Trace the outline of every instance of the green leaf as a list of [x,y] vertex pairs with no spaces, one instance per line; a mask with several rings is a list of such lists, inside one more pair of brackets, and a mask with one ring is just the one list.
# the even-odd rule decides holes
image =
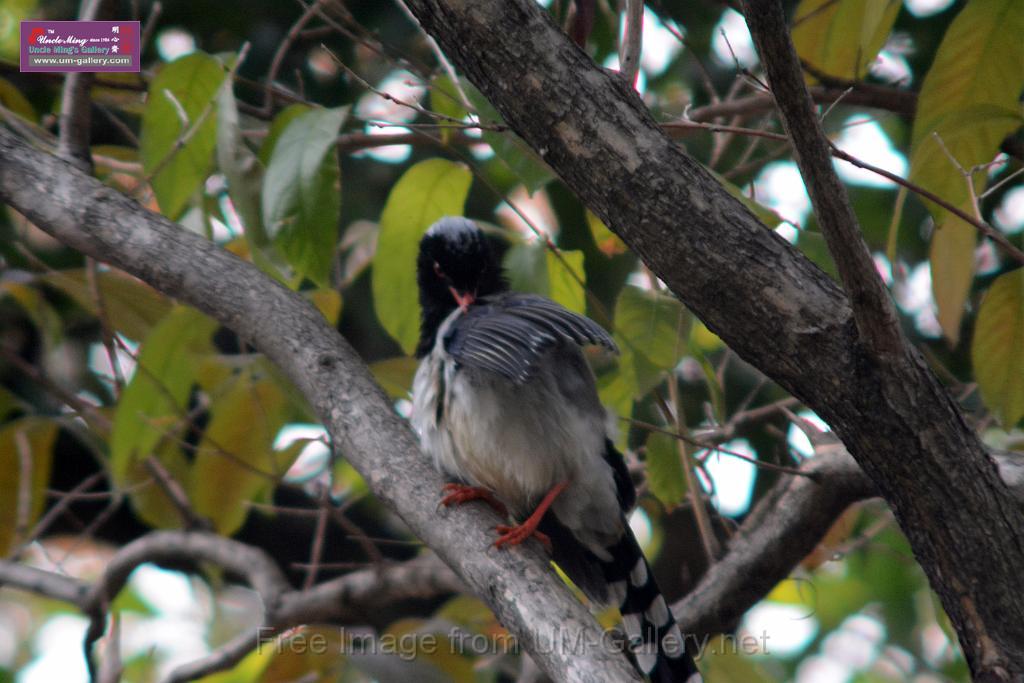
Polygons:
[[[171,303],[164,297],[145,283],[120,271],[103,271],[96,274],[97,288],[102,298],[103,309],[109,324],[113,329],[134,340],[144,340],[156,323],[164,318],[171,309]],[[44,282],[61,290],[76,301],[80,306],[94,315],[98,315],[97,302],[90,289],[84,268],[57,272],[40,277]]]
[[413,353],[418,339],[419,314],[415,264],[419,240],[432,223],[444,216],[462,214],[472,177],[470,172],[464,165],[441,159],[428,159],[407,170],[391,190],[382,214],[377,249],[373,262],[372,291],[377,314],[383,326],[409,356]]
[[[433,111],[453,119],[461,120],[465,118],[468,113],[452,80],[447,74],[441,74],[433,79],[430,89],[430,106]],[[447,142],[456,131],[452,127],[442,126],[440,132],[442,141]]]
[[[967,181],[949,156],[965,170],[992,161],[1004,136],[1021,126],[1019,98],[1024,81],[1024,5],[1016,0],[974,0],[967,4],[949,27],[921,88],[913,130],[910,179],[970,214],[974,213]],[[963,309],[973,275],[973,249],[976,239],[973,229],[935,205],[927,203],[937,226],[931,252],[931,265],[940,323],[946,336],[953,342],[957,342]],[[972,179],[975,194],[980,194],[987,179],[986,173],[976,173]]]
[[252,373],[244,373],[233,382],[226,392],[216,398],[210,409],[210,420],[199,443],[194,461],[190,469],[189,489],[190,501],[197,514],[212,521],[218,534],[230,535],[242,525],[249,509],[246,504],[275,483],[279,475],[283,475],[292,462],[275,462],[272,446],[274,437],[285,422],[288,403],[285,395],[271,378],[253,379]]
[[[911,157],[910,180],[924,187],[969,214],[974,214],[973,203],[965,176],[953,162],[950,156],[964,169],[989,162],[996,154],[1003,139],[1021,124],[1022,118],[1012,110],[987,104],[969,105],[932,120],[939,139],[929,134],[917,143]],[[933,288],[939,312],[939,321],[946,337],[955,344],[959,337],[960,322],[973,275],[977,230],[937,205],[926,202],[936,224],[930,252]],[[983,191],[987,176],[984,172],[973,175],[973,186],[976,196]]]
[[335,149],[337,135],[348,114],[348,106],[332,109],[315,109],[299,114],[288,123],[274,147],[263,182],[262,209],[266,232],[282,250],[287,260],[300,276],[307,276],[319,285],[326,287],[337,239],[340,210],[339,170]]
[[[484,130],[482,134],[483,140],[489,144],[498,158],[505,163],[531,194],[554,178],[554,174],[544,161],[536,154],[530,146],[510,130]],[[506,125],[501,116],[484,96],[466,81],[464,88],[472,104],[476,107],[481,123],[488,125]]]
[[376,380],[388,395],[392,399],[408,398],[411,391],[413,379],[419,363],[415,358],[407,356],[401,356],[371,363],[370,369]]
[[34,122],[39,121],[34,109],[28,99],[8,80],[0,78],[0,104],[15,114],[30,122]]
[[704,167],[722,186],[728,193],[738,200],[765,225],[770,228],[774,228],[786,221],[774,211],[754,200],[744,193],[742,189],[710,168]]
[[1024,415],[1024,269],[1020,268],[1001,276],[994,281],[982,300],[975,327],[971,350],[973,365],[983,400],[998,416],[1006,429],[1011,429]]
[[61,340],[63,335],[63,323],[59,314],[48,302],[40,290],[27,284],[12,281],[0,282],[0,298],[6,295],[12,298],[20,307],[33,323],[46,347],[50,348]]
[[0,59],[17,64],[19,59],[21,45],[20,30],[20,22],[34,18],[36,14],[35,9],[37,5],[37,0],[5,0],[0,6]]
[[870,66],[888,38],[902,4],[900,0],[802,0],[794,13],[793,40],[799,56],[821,72],[840,78],[859,80],[867,74]]
[[586,294],[583,284],[585,280],[584,255],[582,251],[560,251],[561,258],[541,242],[530,242],[511,245],[505,254],[502,264],[512,291],[536,294],[551,298],[573,312],[584,314],[586,309]]
[[268,165],[280,136],[292,121],[299,116],[313,110],[311,106],[300,103],[295,103],[282,110],[274,119],[259,151],[258,158],[265,168]]
[[973,0],[966,4],[947,31],[921,87],[912,137],[915,149],[932,131],[940,128],[938,122],[952,112],[961,111],[973,106],[990,105],[998,109],[1020,112],[1018,102],[1024,81],[1024,4],[1017,0]]
[[227,179],[228,194],[244,228],[244,233],[253,252],[267,242],[260,215],[260,194],[264,169],[258,158],[247,146],[241,134],[239,113],[231,82],[225,82],[221,88],[217,100],[217,127],[216,146],[218,166]]
[[680,302],[672,296],[627,285],[622,290],[616,303],[615,312],[616,332],[633,351],[642,354],[659,369],[666,370],[674,368],[687,349],[684,325],[688,322],[688,317]]
[[122,394],[115,413],[110,443],[112,477],[119,486],[126,486],[135,465],[154,453],[159,443],[179,431],[190,391],[196,380],[199,354],[212,351],[210,338],[217,325],[214,321],[195,310],[187,307],[178,307],[171,311],[146,338],[139,352],[137,369]]
[[656,432],[649,435],[646,447],[646,471],[647,481],[651,491],[667,508],[674,508],[681,503],[686,494],[686,483],[681,456],[676,439],[668,435]]
[[23,413],[31,410],[30,406],[14,393],[0,385],[0,423],[5,422],[10,415],[14,413]]
[[[42,512],[46,499],[46,487],[49,481],[52,462],[53,448],[58,431],[57,422],[37,417],[26,417],[5,424],[0,430],[0,556],[6,557],[16,543],[24,542],[26,538],[16,538],[19,522],[23,525],[22,529],[26,534],[30,531]],[[24,518],[19,520],[20,497],[23,491],[28,494],[28,506]],[[23,452],[29,456],[29,471],[25,471],[23,464]],[[30,483],[26,486],[22,485],[22,475],[28,475]]]
[[511,290],[518,292],[537,294],[543,296],[548,296],[550,289],[548,274],[547,249],[544,245],[533,242],[525,242],[511,245],[503,257],[503,268]]
[[[214,99],[225,77],[225,71],[220,61],[204,52],[195,52],[178,59],[164,67],[153,80],[149,88],[140,137],[140,154],[146,175],[156,173],[152,180],[152,186],[161,211],[172,220],[178,220],[195,191],[201,186],[211,169],[212,157],[216,143],[216,113]],[[168,96],[169,91],[187,116],[187,123],[182,121],[177,107]],[[188,137],[180,149],[178,143]]]
[[586,294],[583,284],[585,280],[584,265],[584,255],[582,251],[561,251],[560,256],[549,249],[545,249],[549,291],[548,296],[569,310],[582,314],[586,312]]

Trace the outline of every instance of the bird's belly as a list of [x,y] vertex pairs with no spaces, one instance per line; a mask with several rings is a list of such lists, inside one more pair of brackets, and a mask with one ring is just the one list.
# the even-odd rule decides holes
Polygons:
[[563,481],[572,481],[582,469],[594,466],[604,449],[605,429],[602,415],[588,414],[566,400],[542,377],[517,385],[484,371],[461,371],[453,379],[445,407],[454,460],[458,473],[471,483],[489,488],[518,516],[525,516],[553,486]]

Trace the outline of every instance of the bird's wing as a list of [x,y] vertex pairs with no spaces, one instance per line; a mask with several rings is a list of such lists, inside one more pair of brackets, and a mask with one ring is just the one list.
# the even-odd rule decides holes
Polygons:
[[539,361],[549,349],[559,344],[570,343],[580,346],[591,344],[603,346],[617,352],[617,347],[608,333],[592,320],[568,310],[551,300],[536,295],[512,294],[483,299],[457,318],[449,328],[444,341],[445,349],[458,363],[499,373],[518,383],[528,380],[536,369]]

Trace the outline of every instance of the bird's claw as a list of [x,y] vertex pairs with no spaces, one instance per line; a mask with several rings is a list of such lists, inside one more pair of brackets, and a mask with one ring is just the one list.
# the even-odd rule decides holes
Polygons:
[[537,530],[536,525],[525,523],[513,526],[507,525],[498,525],[495,530],[499,533],[499,537],[493,542],[494,547],[501,548],[507,545],[518,545],[532,536],[542,543],[550,553],[552,549],[550,537],[546,534]]
[[483,500],[502,517],[507,517],[508,513],[505,505],[498,500],[490,490],[482,487],[476,487],[458,483],[448,483],[441,490],[447,494],[440,500],[440,505],[447,507],[454,505],[460,505],[475,500]]

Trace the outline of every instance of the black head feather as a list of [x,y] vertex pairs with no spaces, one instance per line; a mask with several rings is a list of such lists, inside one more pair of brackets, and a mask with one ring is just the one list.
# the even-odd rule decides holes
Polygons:
[[461,294],[471,294],[475,297],[484,297],[507,289],[499,263],[483,233],[473,221],[460,217],[444,217],[433,224],[421,240],[417,262],[417,279],[422,312],[420,341],[417,350],[417,357],[425,355],[433,345],[438,327],[457,305],[451,289]]

